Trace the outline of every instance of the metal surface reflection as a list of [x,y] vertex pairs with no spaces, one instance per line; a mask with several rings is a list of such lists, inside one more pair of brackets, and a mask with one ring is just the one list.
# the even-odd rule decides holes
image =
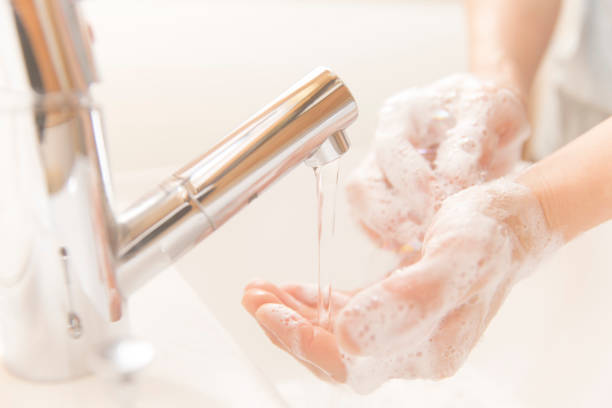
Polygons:
[[21,194],[13,198],[34,222],[27,256],[21,264],[22,270],[10,275],[19,277],[0,286],[0,299],[5,338],[5,363],[16,373],[29,379],[50,380],[68,378],[87,373],[86,356],[98,343],[124,336],[128,330],[124,307],[125,299],[143,284],[223,224],[280,177],[302,162],[315,167],[336,159],[348,150],[350,144],[343,131],[357,118],[356,103],[344,83],[330,70],[321,68],[315,70],[235,130],[212,149],[178,171],[126,210],[119,212],[114,207],[100,112],[90,98],[89,87],[97,77],[89,42],[89,34],[74,0],[0,0],[0,35],[9,42],[11,90],[32,96],[28,105],[5,110],[2,115],[19,157],[18,173]]

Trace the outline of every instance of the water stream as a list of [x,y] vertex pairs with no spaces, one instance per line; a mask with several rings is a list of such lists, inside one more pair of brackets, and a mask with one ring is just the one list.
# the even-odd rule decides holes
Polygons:
[[320,326],[328,329],[332,328],[333,305],[331,300],[333,259],[336,251],[334,244],[336,204],[340,172],[338,159],[326,165],[314,168],[318,206],[317,207],[317,231],[318,243],[317,247],[318,255],[316,273],[315,277],[318,287],[318,300],[317,304],[318,322]]

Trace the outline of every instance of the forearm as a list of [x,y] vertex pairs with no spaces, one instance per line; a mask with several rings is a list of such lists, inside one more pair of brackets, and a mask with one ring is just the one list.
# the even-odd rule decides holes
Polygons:
[[555,25],[560,7],[560,0],[466,0],[469,31],[470,67],[475,74],[493,79],[500,83],[517,89],[526,100],[541,59],[546,49]]
[[518,181],[530,187],[539,199],[550,227],[553,231],[562,233],[568,241],[580,233],[612,218],[612,117],[546,158],[533,165],[519,177]]

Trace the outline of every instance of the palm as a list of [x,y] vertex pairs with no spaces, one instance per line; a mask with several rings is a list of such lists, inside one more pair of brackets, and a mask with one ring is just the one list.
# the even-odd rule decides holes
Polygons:
[[[265,281],[255,281],[246,286],[242,302],[244,306],[256,319],[267,335],[274,344],[292,355],[316,375],[321,378],[344,382],[346,378],[346,369],[343,362],[336,337],[333,332],[318,325],[317,299],[316,290],[313,286],[303,285],[288,285],[280,287]],[[334,291],[332,295],[332,322],[354,294],[349,292]]]

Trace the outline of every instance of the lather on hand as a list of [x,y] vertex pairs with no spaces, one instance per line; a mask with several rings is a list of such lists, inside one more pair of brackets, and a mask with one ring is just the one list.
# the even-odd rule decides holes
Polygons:
[[[541,241],[548,241],[539,206],[526,189],[507,180],[508,186],[490,190],[484,186],[467,189],[458,201],[451,196],[456,192],[509,173],[520,161],[520,147],[530,132],[522,102],[514,92],[470,75],[454,75],[426,87],[409,89],[390,99],[382,108],[373,151],[349,180],[348,196],[354,215],[375,241],[397,251],[411,253],[410,263],[423,258],[413,265],[397,269],[393,274],[371,286],[355,292],[336,291],[332,296],[335,326],[329,332],[316,324],[316,289],[305,285],[276,286],[262,280],[247,285],[243,302],[275,344],[290,353],[319,376],[349,383],[358,390],[367,391],[389,378],[441,378],[454,372],[472,347],[517,276],[519,266],[531,259],[525,255],[531,248],[525,248],[513,229],[496,211],[504,213],[517,222],[526,216],[544,236]],[[505,188],[519,200],[505,209],[491,209],[502,202],[494,198]],[[463,216],[456,218],[456,204],[463,208]],[[499,257],[491,259],[486,255],[492,250],[500,253]],[[459,321],[466,324],[459,335]],[[479,235],[472,227],[480,224]],[[493,242],[500,230],[504,234]]]
[[318,375],[347,383],[359,392],[368,392],[389,378],[443,378],[453,374],[461,365],[499,307],[513,284],[531,270],[542,256],[560,242],[550,232],[538,200],[527,187],[506,178],[467,189],[448,198],[442,205],[425,237],[421,259],[412,265],[398,269],[381,281],[354,293],[334,292],[335,324],[330,332],[316,324],[316,298],[311,287],[296,285],[280,287],[261,281],[251,283],[244,292],[243,303],[275,344],[291,354]]
[[445,199],[426,233],[420,259],[411,265],[399,268],[381,281],[356,292],[335,292],[332,297],[336,310],[333,329],[329,331],[316,325],[316,292],[301,284],[281,287],[260,281],[248,285],[243,296],[243,304],[277,345],[290,353],[319,376],[351,384],[357,391],[369,391],[388,378],[441,378],[453,374],[461,365],[515,282],[529,273],[543,256],[584,231],[612,218],[612,117],[552,155],[529,167],[515,178],[504,178],[468,188]]
[[418,249],[433,216],[445,198],[462,189],[508,174],[520,161],[522,145],[529,135],[529,126],[523,103],[514,91],[467,74],[457,74],[438,81],[429,86],[408,89],[389,99],[381,109],[374,147],[372,151],[348,181],[347,191],[353,214],[373,240],[379,245],[395,251],[403,252]]

